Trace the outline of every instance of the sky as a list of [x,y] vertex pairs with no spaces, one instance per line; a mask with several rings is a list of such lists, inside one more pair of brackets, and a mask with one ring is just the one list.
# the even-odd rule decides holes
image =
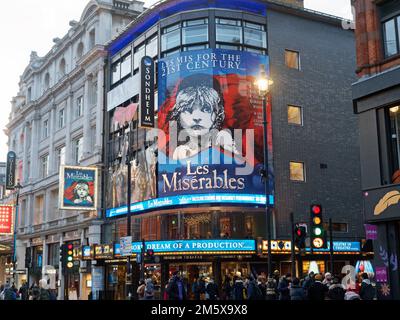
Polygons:
[[[0,115],[0,162],[6,161],[6,156],[8,151],[7,138],[3,131],[8,122],[8,118],[11,108],[11,100],[18,92],[18,85],[20,77],[28,64],[31,51],[36,51],[40,57],[46,55],[53,45],[53,39],[57,37],[62,38],[70,28],[69,21],[74,20],[79,21],[82,12],[89,0],[20,0],[18,1],[8,1],[2,4],[2,9],[0,13],[0,39],[2,39],[2,50],[0,50],[0,69],[2,73],[0,80],[0,105],[2,109]],[[305,7],[314,10],[346,18],[352,18],[350,0],[305,0]],[[145,0],[145,6],[149,6],[159,0]]]

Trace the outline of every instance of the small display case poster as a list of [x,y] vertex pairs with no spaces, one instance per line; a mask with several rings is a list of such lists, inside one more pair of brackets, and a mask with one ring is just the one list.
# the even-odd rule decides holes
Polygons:
[[60,209],[73,210],[84,210],[91,211],[97,209],[97,185],[98,169],[94,167],[61,166],[60,171],[60,189],[59,205]]
[[5,205],[1,205],[0,208],[0,235],[12,235],[14,231],[13,228],[13,218],[14,208],[13,206]]

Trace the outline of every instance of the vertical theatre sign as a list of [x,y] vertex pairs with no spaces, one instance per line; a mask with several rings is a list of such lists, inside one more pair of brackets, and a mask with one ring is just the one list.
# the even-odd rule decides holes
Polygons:
[[94,167],[61,166],[60,173],[60,184],[59,188],[60,192],[59,201],[59,209],[78,210],[86,210],[91,211],[97,209],[97,183],[98,169]]
[[9,190],[13,190],[15,186],[15,182],[16,164],[16,156],[15,152],[11,151],[7,153],[6,177],[6,189]]
[[13,206],[6,205],[2,205],[1,207],[0,205],[0,235],[12,235],[14,230],[13,227]]
[[155,124],[155,120],[154,99],[154,63],[152,57],[144,56],[141,61],[141,83],[140,100],[139,117],[140,121],[139,126],[143,128],[154,128]]

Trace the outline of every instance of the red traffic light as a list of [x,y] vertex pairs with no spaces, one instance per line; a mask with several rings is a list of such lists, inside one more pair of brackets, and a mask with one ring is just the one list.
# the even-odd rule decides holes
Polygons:
[[147,250],[147,255],[149,256],[153,256],[154,254],[154,250],[150,249]]
[[300,237],[302,234],[302,233],[301,229],[297,229],[297,231],[296,231],[298,236]]
[[312,213],[315,214],[320,214],[321,212],[321,206],[317,205],[313,205],[312,208]]
[[68,250],[72,250],[73,249],[73,245],[72,244],[68,244],[68,247],[67,245]]

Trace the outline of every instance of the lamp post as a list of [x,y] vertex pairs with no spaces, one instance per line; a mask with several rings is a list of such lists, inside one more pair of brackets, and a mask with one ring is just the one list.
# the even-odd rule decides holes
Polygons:
[[267,101],[270,88],[273,82],[267,75],[265,69],[265,65],[261,64],[260,67],[260,75],[256,83],[257,88],[258,86],[259,94],[262,98],[263,106],[263,129],[264,133],[263,137],[264,151],[264,167],[261,173],[264,180],[265,185],[266,207],[266,225],[268,253],[268,262],[267,273],[269,278],[272,277],[272,265],[271,242],[271,208],[269,200],[269,189],[268,152],[268,139],[267,106]]
[[13,247],[13,279],[15,285],[16,283],[16,247],[17,231],[18,217],[19,201],[20,189],[23,188],[18,179],[16,186],[15,184],[14,188],[16,191],[16,196],[15,213],[14,228]]

